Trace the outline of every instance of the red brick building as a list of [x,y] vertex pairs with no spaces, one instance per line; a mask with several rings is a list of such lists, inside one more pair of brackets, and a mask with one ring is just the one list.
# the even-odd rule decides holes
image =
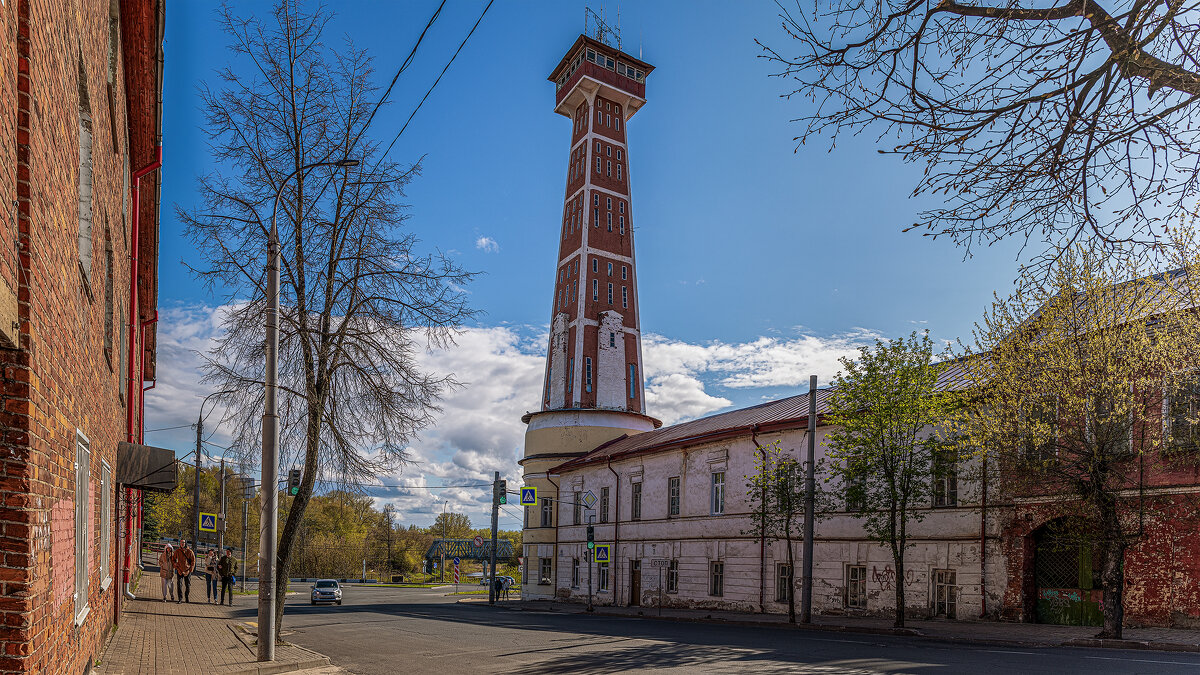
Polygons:
[[119,443],[141,441],[142,382],[154,379],[158,211],[164,0],[0,0],[0,105],[0,243],[0,289],[0,553],[0,672],[87,672],[120,614],[122,593],[132,561],[129,554],[139,494],[117,486],[138,481],[121,475],[139,459],[135,446],[118,447]]

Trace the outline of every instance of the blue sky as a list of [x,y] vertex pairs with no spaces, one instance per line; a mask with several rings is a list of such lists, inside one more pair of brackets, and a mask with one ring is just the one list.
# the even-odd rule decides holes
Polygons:
[[[969,261],[951,244],[900,231],[915,220],[923,202],[908,198],[922,170],[877,152],[877,133],[795,145],[809,101],[782,98],[790,89],[754,40],[791,52],[773,2],[661,2],[625,3],[620,15],[624,49],[657,67],[647,80],[647,104],[628,125],[641,318],[646,335],[647,411],[670,422],[804,391],[810,372],[826,381],[836,370],[836,358],[875,336],[896,336],[927,327],[939,340],[966,336],[996,290],[1006,292],[1016,271],[1015,244],[981,250]],[[583,28],[584,2],[497,2],[392,152],[401,162],[422,159],[423,173],[408,189],[409,225],[429,246],[449,251],[467,268],[484,273],[469,289],[473,305],[484,312],[452,353],[426,354],[427,366],[456,373],[469,387],[447,400],[445,416],[411,449],[419,462],[385,482],[419,485],[478,479],[497,469],[517,480],[522,411],[537,407],[571,123],[553,112],[554,86],[545,78]],[[150,393],[148,429],[193,422],[204,387],[197,384],[195,349],[202,349],[220,328],[214,300],[181,264],[195,255],[173,212],[196,204],[195,177],[213,169],[202,132],[197,87],[229,61],[210,3],[190,2],[170,6],[166,39],[163,216],[160,252],[161,372],[158,388]],[[389,79],[438,3],[415,0],[397,3],[339,2],[326,39],[332,46],[348,35],[375,57],[379,79]],[[375,126],[386,140],[396,133],[487,3],[483,0],[450,0]],[[434,492],[484,525],[485,493],[389,490],[377,494],[394,502],[407,522],[426,523],[441,509]],[[187,449],[189,429],[148,433],[148,442]],[[268,2],[239,2],[238,11],[268,14]],[[615,2],[605,12],[615,22]]]

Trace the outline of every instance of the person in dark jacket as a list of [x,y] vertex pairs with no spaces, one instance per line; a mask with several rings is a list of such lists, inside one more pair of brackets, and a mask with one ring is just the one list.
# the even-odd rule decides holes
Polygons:
[[234,578],[237,571],[237,562],[232,555],[232,549],[227,547],[223,555],[218,562],[217,566],[217,570],[221,580],[221,586],[220,603],[224,604],[227,591],[229,599],[228,605],[232,606],[233,602],[233,590]]

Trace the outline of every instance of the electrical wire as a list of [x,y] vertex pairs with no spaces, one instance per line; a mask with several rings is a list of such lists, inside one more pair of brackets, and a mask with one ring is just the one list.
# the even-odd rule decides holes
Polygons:
[[451,57],[433,84],[425,94],[409,116],[405,123],[381,156],[381,160],[386,157],[424,103],[434,90],[458,55],[462,50],[481,22],[494,2],[494,0],[489,0],[479,17],[458,48]]

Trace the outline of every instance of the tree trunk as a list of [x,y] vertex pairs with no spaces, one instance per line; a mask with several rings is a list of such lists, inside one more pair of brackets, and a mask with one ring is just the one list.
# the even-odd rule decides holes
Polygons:
[[301,484],[297,495],[293,501],[281,535],[276,558],[276,579],[275,624],[276,640],[278,643],[281,634],[292,550],[299,533],[304,513],[314,488],[318,461],[320,418],[319,412],[314,413],[310,404],[306,440],[306,452]]
[[894,561],[896,573],[895,584],[895,598],[896,604],[894,626],[896,628],[904,628],[905,624],[905,596],[903,548],[901,547],[898,554],[894,552]]
[[1103,586],[1103,628],[1096,638],[1109,639],[1123,639],[1123,594],[1124,572],[1123,567],[1125,548],[1123,541],[1110,539],[1103,548],[1103,557],[1101,575]]

